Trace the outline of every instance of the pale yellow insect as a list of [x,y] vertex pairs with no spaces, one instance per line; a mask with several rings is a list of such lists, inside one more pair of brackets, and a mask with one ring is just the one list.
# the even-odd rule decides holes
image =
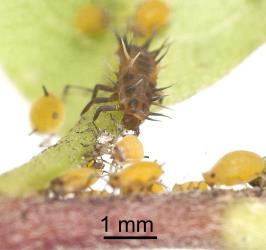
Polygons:
[[113,159],[114,157],[115,162],[121,163],[125,163],[136,162],[141,161],[144,157],[144,149],[142,144],[138,137],[134,135],[126,135],[126,136],[121,139],[121,140],[117,142],[114,148],[112,154]]
[[135,14],[133,18],[133,25],[137,32],[144,34],[149,34],[153,32],[157,31],[162,28],[168,23],[169,15],[170,11],[169,8],[163,1],[159,0],[147,0],[142,3],[137,9]]
[[80,33],[90,35],[96,35],[101,33],[107,28],[108,22],[108,18],[107,14],[105,10],[99,6],[91,4],[86,4],[88,5],[81,6],[76,12],[74,18],[74,26]]
[[207,184],[211,186],[214,185],[226,185],[230,186],[231,185],[242,184],[247,183],[253,180],[262,175],[264,170],[265,164],[264,159],[255,153],[248,151],[234,151],[229,153],[224,156],[215,164],[211,170],[207,172],[202,174]]
[[143,161],[136,163],[132,164],[119,172],[115,174],[111,174],[110,177],[109,184],[114,188],[120,188],[121,192],[124,193],[135,193],[140,192],[147,189],[151,184],[156,182],[158,179],[163,173],[161,166],[158,163],[154,162]]
[[48,92],[44,86],[43,85],[44,96],[40,97],[32,106],[30,112],[30,118],[33,130],[33,132],[42,133],[40,134],[49,133],[53,133],[57,131],[59,129],[63,122],[65,113],[64,109],[64,105],[61,99],[58,97]]
[[161,183],[160,182],[156,182],[152,184],[151,184],[147,191],[151,193],[164,193],[166,190],[165,186]]
[[50,184],[49,190],[53,192],[56,195],[63,196],[70,193],[77,193],[87,188],[92,185],[101,177],[102,171],[102,170],[91,167],[86,168],[86,167],[82,168],[78,168],[71,170],[67,172],[63,175],[52,180]]
[[188,182],[180,184],[175,184],[172,189],[172,192],[182,192],[186,191],[199,190],[203,191],[208,190],[208,184],[202,181],[190,181],[192,182]]

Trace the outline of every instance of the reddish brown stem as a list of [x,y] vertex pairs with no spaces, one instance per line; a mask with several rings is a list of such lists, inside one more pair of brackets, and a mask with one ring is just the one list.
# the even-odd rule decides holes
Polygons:
[[[148,247],[168,247],[209,248],[221,248],[220,229],[222,214],[227,205],[233,201],[236,196],[256,196],[256,192],[250,190],[240,192],[226,191],[204,192],[194,192],[171,195],[132,197],[84,198],[78,198],[62,201],[53,201],[38,197],[33,197],[25,199],[15,199],[4,197],[0,198],[0,249],[110,249]],[[154,232],[142,233],[118,233],[118,221],[123,219],[130,220],[152,220]],[[103,240],[104,235],[122,235],[156,235],[158,240]],[[105,225],[101,220],[108,215],[108,233],[105,233]]]

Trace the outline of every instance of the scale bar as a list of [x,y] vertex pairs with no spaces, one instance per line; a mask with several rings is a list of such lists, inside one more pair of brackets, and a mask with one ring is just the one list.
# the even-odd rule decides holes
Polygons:
[[117,239],[115,240],[120,239],[157,239],[157,236],[105,236],[102,238],[107,239],[115,239],[113,240]]

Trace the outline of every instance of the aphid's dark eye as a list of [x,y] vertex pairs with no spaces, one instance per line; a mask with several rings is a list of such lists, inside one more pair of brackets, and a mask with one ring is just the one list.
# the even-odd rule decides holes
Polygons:
[[59,115],[57,112],[53,112],[52,115],[52,119],[58,119]]
[[215,178],[216,174],[215,176],[215,173],[211,173],[210,176],[211,178]]

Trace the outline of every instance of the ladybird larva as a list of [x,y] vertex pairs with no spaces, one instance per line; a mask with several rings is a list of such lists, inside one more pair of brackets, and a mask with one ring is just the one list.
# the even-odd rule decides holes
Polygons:
[[[117,101],[118,103],[114,105],[103,105],[97,108],[93,118],[93,122],[97,119],[101,112],[108,111],[122,111],[123,113],[122,123],[125,129],[134,130],[138,135],[139,131],[139,126],[145,119],[154,120],[149,116],[166,116],[162,114],[151,112],[150,109],[151,105],[159,105],[163,97],[162,91],[166,88],[156,88],[158,71],[158,65],[166,54],[169,47],[165,41],[158,49],[151,51],[148,50],[153,37],[152,35],[142,46],[135,45],[133,41],[129,42],[128,41],[126,36],[122,37],[116,34],[119,45],[117,53],[119,57],[120,62],[116,81],[113,86],[110,86],[102,84],[96,84],[95,88],[94,88],[91,100],[85,107],[81,113],[81,115],[88,111],[93,104],[100,104]],[[112,93],[109,97],[97,97],[98,92],[99,90]],[[162,49],[166,49],[164,53],[160,56]]]

